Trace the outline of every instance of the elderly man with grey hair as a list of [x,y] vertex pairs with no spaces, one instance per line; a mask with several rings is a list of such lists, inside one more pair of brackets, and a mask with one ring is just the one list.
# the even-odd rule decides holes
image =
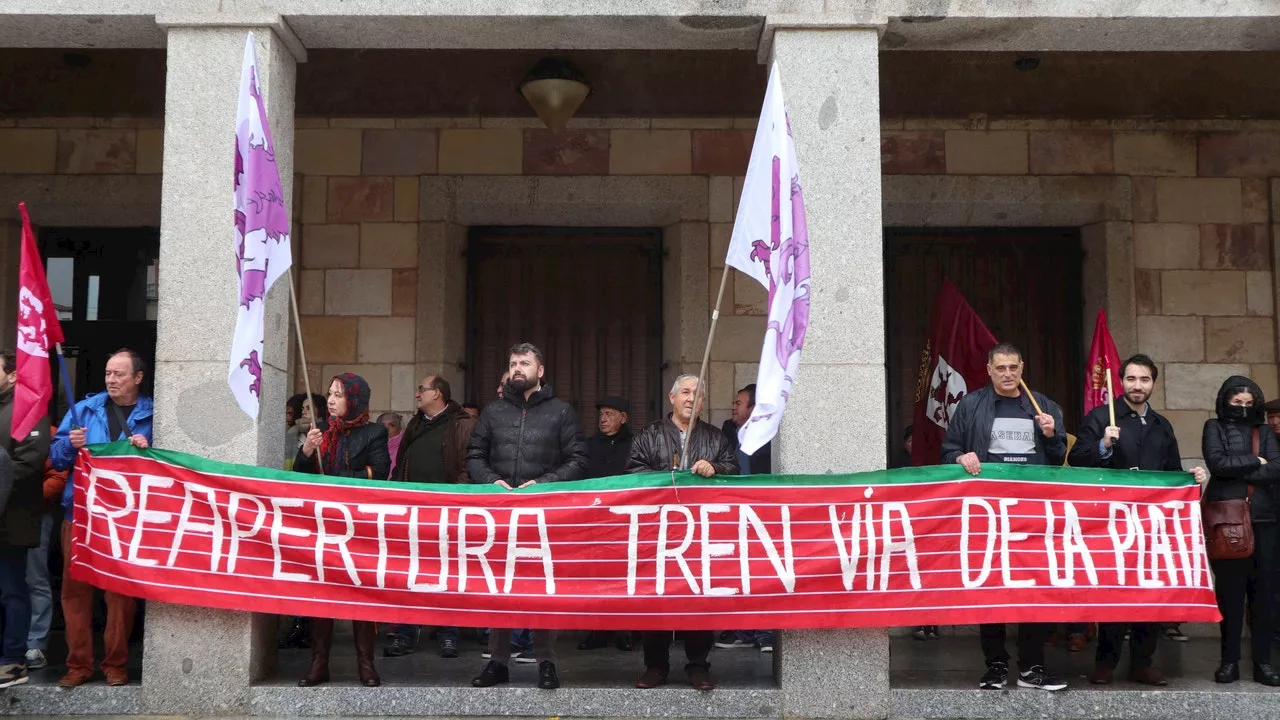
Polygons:
[[[719,429],[698,419],[706,395],[705,387],[699,392],[700,379],[692,375],[682,375],[674,381],[669,397],[672,411],[666,418],[649,424],[633,442],[628,464],[629,473],[665,471],[681,465],[679,455],[683,450],[686,433],[693,432],[689,445],[689,469],[698,476],[736,475],[739,471],[734,447]],[[665,683],[670,669],[670,647],[673,634],[669,631],[647,631],[642,634],[646,671],[636,684],[637,688],[653,688]],[[715,639],[713,631],[685,631],[683,640],[687,661],[685,669],[691,685],[698,690],[710,690],[715,688],[710,676],[708,657]]]

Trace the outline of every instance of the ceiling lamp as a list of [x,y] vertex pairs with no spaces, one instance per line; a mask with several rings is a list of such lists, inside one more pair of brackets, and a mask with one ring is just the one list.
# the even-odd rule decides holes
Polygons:
[[555,132],[561,131],[589,94],[591,90],[583,75],[564,58],[547,57],[540,60],[526,75],[520,85],[520,91],[547,128]]

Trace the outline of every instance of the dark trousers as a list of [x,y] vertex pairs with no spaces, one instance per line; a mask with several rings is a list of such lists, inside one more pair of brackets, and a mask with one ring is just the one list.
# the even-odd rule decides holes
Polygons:
[[[1032,666],[1044,664],[1044,644],[1053,631],[1054,625],[1043,623],[1019,623],[1018,628],[1018,668],[1022,671],[1029,671]],[[983,624],[979,625],[981,646],[987,663],[998,662],[1009,663],[1010,657],[1005,645],[1006,637],[1006,624]]]
[[1132,628],[1130,643],[1130,672],[1152,665],[1158,639],[1164,627],[1164,623],[1100,623],[1098,629],[1097,640],[1098,644],[1095,657],[1097,666],[1114,670],[1118,665],[1123,645],[1126,630]]
[[2,546],[0,550],[0,608],[3,612],[3,634],[0,640],[0,663],[26,665],[27,640],[31,619],[31,597],[26,580],[26,560],[28,548],[24,547]]
[[1255,664],[1270,664],[1273,621],[1273,585],[1276,556],[1277,529],[1274,523],[1259,523],[1254,525],[1255,541],[1255,553],[1249,558],[1230,560],[1209,560],[1215,579],[1215,591],[1219,609],[1224,619],[1220,622],[1221,644],[1221,663],[1239,663],[1241,655],[1241,638],[1244,622],[1246,600],[1250,608],[1251,624],[1252,659]]
[[[398,624],[390,626],[386,634],[391,637],[398,637],[408,641],[413,642],[417,639],[420,626],[412,624]],[[437,627],[437,640],[442,641],[448,638],[452,638],[456,644],[458,640],[459,630],[457,627]]]
[[[645,667],[669,673],[670,667],[670,651],[673,635],[671,631],[643,631],[642,636]],[[687,662],[685,668],[687,673],[697,670],[709,670],[708,656],[714,644],[715,636],[714,631],[684,631],[682,636]]]

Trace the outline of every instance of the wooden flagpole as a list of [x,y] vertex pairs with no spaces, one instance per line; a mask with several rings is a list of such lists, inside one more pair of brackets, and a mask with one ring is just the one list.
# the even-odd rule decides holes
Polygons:
[[1113,386],[1112,379],[1109,368],[1104,366],[1105,379],[1108,392],[1109,400],[1108,406],[1110,426],[1114,427],[1116,424],[1114,398]]
[[726,261],[724,267],[715,305],[712,314],[708,337],[705,347],[695,392],[694,403],[689,427],[686,433],[684,443],[679,459],[679,470],[689,470],[688,454],[692,436],[698,420],[698,412],[708,366],[709,356],[718,322],[719,313],[730,267]]
[[1020,385],[1027,394],[1037,414],[1044,414],[1038,403],[1034,397],[1034,395],[1024,380],[1020,380]]
[[[309,375],[300,323],[300,319],[296,296],[296,289],[292,265],[288,268],[289,280],[289,295],[296,335],[296,339],[304,374],[304,385],[307,396],[305,403],[312,401],[313,394],[309,381]],[[315,449],[317,465],[320,474],[324,474],[323,462],[319,447]],[[317,427],[318,421],[319,409],[315,407],[313,402],[312,415],[312,427]]]

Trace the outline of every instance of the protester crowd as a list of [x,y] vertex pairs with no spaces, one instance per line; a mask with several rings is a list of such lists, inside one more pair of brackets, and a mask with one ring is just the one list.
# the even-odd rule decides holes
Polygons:
[[[736,442],[754,404],[754,385],[737,392],[731,417],[720,430],[698,419],[705,394],[696,376],[681,375],[669,390],[670,413],[637,432],[630,427],[627,400],[609,396],[598,403],[599,433],[584,439],[575,410],[544,383],[545,365],[539,348],[523,342],[510,349],[508,370],[486,407],[458,403],[447,378],[428,374],[415,389],[416,409],[406,424],[395,412],[370,419],[368,382],[352,372],[333,377],[324,395],[297,395],[287,402],[285,465],[297,472],[421,483],[486,483],[509,491],[535,484],[672,469],[688,441],[688,469],[703,477],[771,472],[770,446],[746,456]],[[104,391],[77,402],[54,429],[45,417],[27,437],[0,444],[0,501],[7,497],[0,523],[0,595],[4,624],[0,647],[0,688],[27,682],[28,671],[44,666],[53,607],[48,571],[50,536],[59,517],[64,560],[61,599],[69,655],[59,685],[72,688],[94,679],[94,587],[71,578],[72,508],[82,502],[67,476],[81,447],[124,439],[140,449],[151,445],[152,401],[140,391],[147,369],[139,355],[125,348],[108,358]],[[1148,404],[1159,371],[1153,359],[1138,354],[1121,363],[1122,389],[1110,407],[1099,406],[1083,417],[1069,451],[1062,411],[1049,397],[1028,390],[1022,380],[1022,353],[1010,344],[997,344],[986,356],[990,384],[960,398],[948,425],[939,463],[957,463],[976,476],[985,462],[1182,472],[1181,451],[1171,423]],[[1253,539],[1246,552],[1217,550],[1216,526],[1206,521],[1206,535],[1221,620],[1220,664],[1214,679],[1222,684],[1239,680],[1243,626],[1250,626],[1252,678],[1263,685],[1280,686],[1280,676],[1271,665],[1280,542],[1273,486],[1280,481],[1280,401],[1267,402],[1260,387],[1247,377],[1227,377],[1218,395],[1216,417],[1205,422],[1201,445],[1206,467],[1189,470],[1204,488],[1205,514],[1245,510]],[[555,631],[512,628],[470,629],[439,626],[432,631],[442,658],[458,658],[462,635],[473,633],[486,645],[485,663],[471,684],[484,687],[510,682],[510,663],[537,664],[536,687],[559,688]],[[978,686],[998,690],[1013,682],[1022,687],[1061,691],[1068,683],[1047,668],[1044,648],[1056,631],[1050,624],[1024,623],[1017,628],[1017,672],[1011,675],[1005,624],[981,625],[979,643],[987,666]],[[1156,687],[1169,682],[1153,663],[1159,638],[1180,637],[1175,625],[1103,622],[1096,626],[1095,684],[1111,684],[1126,640],[1130,645],[1129,680]],[[713,688],[709,657],[713,647],[774,649],[771,631],[680,632],[688,683],[701,691]],[[635,686],[648,689],[668,682],[673,632],[586,632],[577,648],[643,648],[644,671]],[[135,599],[107,592],[102,658],[98,665],[108,685],[128,684],[128,644],[138,610]],[[291,618],[280,646],[310,649],[311,662],[299,686],[313,686],[329,681],[333,618]],[[379,629],[372,622],[354,621],[357,674],[366,687],[381,684],[374,659]],[[423,630],[410,624],[385,627],[384,657],[415,653]],[[0,383],[0,421],[11,421],[16,370],[13,353],[4,353]],[[1069,649],[1082,650],[1093,627],[1076,624],[1065,629]],[[937,638],[937,626],[922,626],[913,633],[919,639]],[[911,429],[903,437],[910,453]]]

